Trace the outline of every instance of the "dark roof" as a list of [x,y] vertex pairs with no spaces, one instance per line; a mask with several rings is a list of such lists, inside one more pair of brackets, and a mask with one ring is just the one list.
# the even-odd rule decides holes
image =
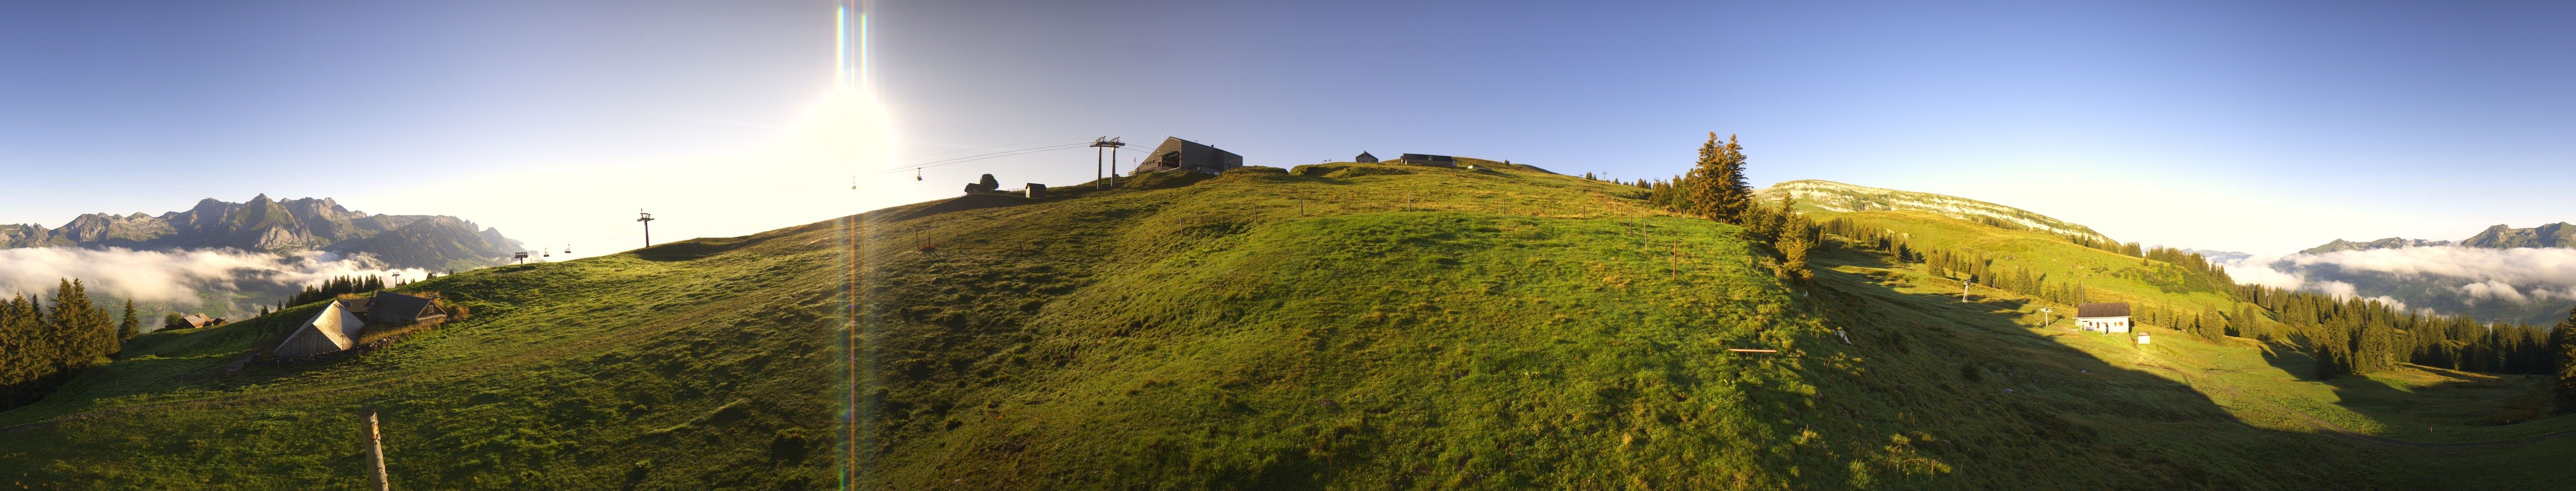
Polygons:
[[1368,152],[1364,151],[1355,158],[1354,162],[1376,162],[1379,160]]
[[436,311],[430,298],[380,291],[368,302],[368,311],[371,318],[387,321],[410,321],[423,317],[427,317],[444,314]]
[[1440,155],[1416,154],[1407,153],[1400,156],[1399,160],[1417,160],[1440,161],[1454,161],[1454,157],[1450,156]]
[[2131,315],[2130,305],[2124,302],[2111,302],[2107,303],[2088,303],[2080,305],[2076,316],[2080,318],[2105,317],[2126,317]]

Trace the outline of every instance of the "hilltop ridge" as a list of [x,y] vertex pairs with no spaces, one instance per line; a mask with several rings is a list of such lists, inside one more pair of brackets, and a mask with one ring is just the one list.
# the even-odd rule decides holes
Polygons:
[[1989,219],[2007,221],[2021,226],[2052,233],[2078,236],[2102,242],[2114,241],[2086,226],[2068,222],[2014,207],[1948,195],[1870,187],[1823,180],[1793,180],[1778,183],[1770,187],[1756,190],[1757,198],[1768,201],[1775,201],[1784,196],[1799,199],[1804,204],[1826,211],[1843,212],[1880,210],[1924,211],[1966,220]]

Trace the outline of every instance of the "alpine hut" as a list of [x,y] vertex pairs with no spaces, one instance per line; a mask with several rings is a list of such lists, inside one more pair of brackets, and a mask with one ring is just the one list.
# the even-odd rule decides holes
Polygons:
[[1354,158],[1353,162],[1362,163],[1375,163],[1380,162],[1378,158],[1365,151]]
[[2130,320],[2131,310],[2129,304],[2124,302],[2108,302],[2106,303],[2086,303],[2078,306],[2077,319],[2078,324],[2082,329],[2107,333],[2125,333],[2131,331]]
[[358,316],[343,308],[341,302],[328,302],[322,311],[306,322],[271,352],[278,357],[292,357],[340,351],[354,346],[365,323]]

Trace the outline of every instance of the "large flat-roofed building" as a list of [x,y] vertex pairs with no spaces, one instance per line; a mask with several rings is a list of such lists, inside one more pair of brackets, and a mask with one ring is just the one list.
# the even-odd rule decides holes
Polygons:
[[1443,155],[1433,155],[1404,153],[1394,162],[1404,164],[1443,167],[1456,167],[1455,157]]
[[1203,144],[1173,137],[1169,137],[1142,160],[1131,174],[1168,171],[1190,171],[1214,174],[1242,166],[1242,156]]

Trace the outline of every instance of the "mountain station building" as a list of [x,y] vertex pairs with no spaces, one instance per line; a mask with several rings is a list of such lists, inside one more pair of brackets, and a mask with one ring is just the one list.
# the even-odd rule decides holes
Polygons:
[[1219,174],[1226,170],[1242,167],[1242,156],[1218,149],[1212,146],[1168,136],[1165,141],[1154,149],[1134,170],[1130,175],[1138,175],[1149,172],[1176,171],[1189,171],[1210,174]]
[[1404,153],[1395,162],[1405,164],[1455,168],[1456,164],[1455,157],[1443,155],[1433,155]]

